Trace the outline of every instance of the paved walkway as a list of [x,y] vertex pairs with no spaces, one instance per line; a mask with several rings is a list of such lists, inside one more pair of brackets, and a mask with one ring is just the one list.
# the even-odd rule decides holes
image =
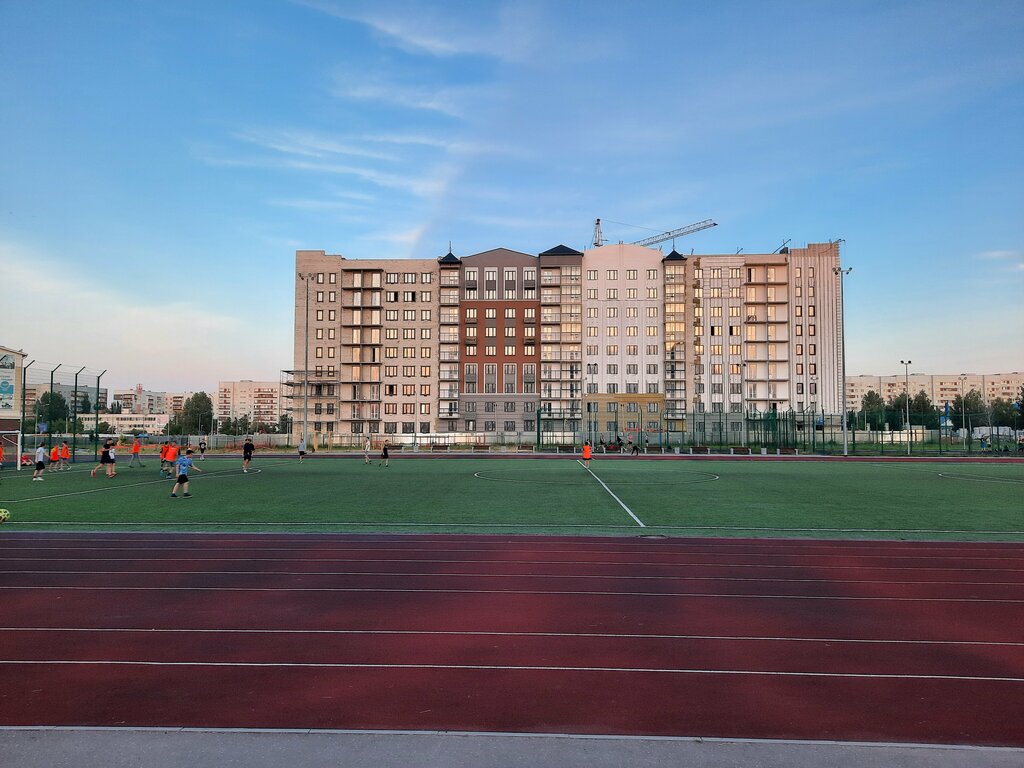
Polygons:
[[415,766],[419,768],[591,768],[742,768],[1018,768],[1024,764],[1024,749],[842,743],[560,736],[494,734],[138,729],[0,728],[0,768],[205,768],[279,768],[291,765],[306,768],[386,768],[390,766]]

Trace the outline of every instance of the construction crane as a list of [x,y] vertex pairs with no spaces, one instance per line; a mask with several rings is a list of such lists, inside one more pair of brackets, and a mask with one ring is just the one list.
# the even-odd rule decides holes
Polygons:
[[684,227],[666,232],[631,243],[640,246],[651,246],[662,242],[698,232],[718,225],[713,220],[708,219]]

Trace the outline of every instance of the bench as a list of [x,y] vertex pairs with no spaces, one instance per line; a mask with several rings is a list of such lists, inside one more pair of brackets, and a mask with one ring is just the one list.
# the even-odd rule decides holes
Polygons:
[[474,452],[480,451],[485,452],[489,452],[489,445],[486,443],[476,443],[473,447]]
[[534,452],[535,448],[534,444],[520,444],[515,447],[516,452]]
[[777,455],[798,455],[799,452],[797,448],[789,447],[785,447],[777,449]]
[[731,446],[730,449],[730,455],[751,455],[751,449],[747,446]]
[[707,446],[691,446],[689,450],[691,455],[706,455],[710,454],[710,448]]
[[556,453],[574,453],[578,452],[577,446],[569,444],[571,445],[560,445],[556,446]]
[[450,448],[447,443],[431,443],[431,452],[448,452]]
[[652,446],[650,445],[646,447],[645,452],[649,454],[654,453],[661,454],[671,450],[671,449],[661,446]]

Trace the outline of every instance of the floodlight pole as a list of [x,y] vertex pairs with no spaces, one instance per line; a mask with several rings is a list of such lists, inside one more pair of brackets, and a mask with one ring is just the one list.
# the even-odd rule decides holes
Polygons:
[[967,415],[965,393],[965,383],[968,375],[962,373],[959,377],[961,385],[962,417],[962,428],[964,435],[964,449],[967,450]]
[[913,363],[909,359],[905,361],[900,361],[905,367],[905,381],[906,403],[906,426],[908,431],[907,448],[907,455],[911,456],[911,449],[912,431],[910,423],[910,409],[909,386],[909,365]]
[[71,451],[72,455],[71,459],[74,464],[76,461],[77,435],[77,415],[79,411],[78,398],[78,385],[79,377],[86,367],[82,367],[75,375],[72,411],[73,422],[72,423],[72,447]]
[[845,338],[844,278],[852,271],[852,267],[844,269],[840,267],[833,267],[833,273],[839,276],[840,284],[839,298],[840,302],[840,333],[841,355],[841,391],[840,402],[842,410],[843,442],[843,455],[848,457],[849,449],[848,416],[846,398],[846,361]]

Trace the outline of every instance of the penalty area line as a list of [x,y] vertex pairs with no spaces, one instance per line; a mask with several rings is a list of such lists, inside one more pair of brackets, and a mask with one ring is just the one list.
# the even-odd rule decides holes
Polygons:
[[577,459],[577,461],[606,491],[626,512],[640,527],[647,527],[620,498],[615,494],[610,489],[602,480],[587,467],[583,464],[582,460]]

